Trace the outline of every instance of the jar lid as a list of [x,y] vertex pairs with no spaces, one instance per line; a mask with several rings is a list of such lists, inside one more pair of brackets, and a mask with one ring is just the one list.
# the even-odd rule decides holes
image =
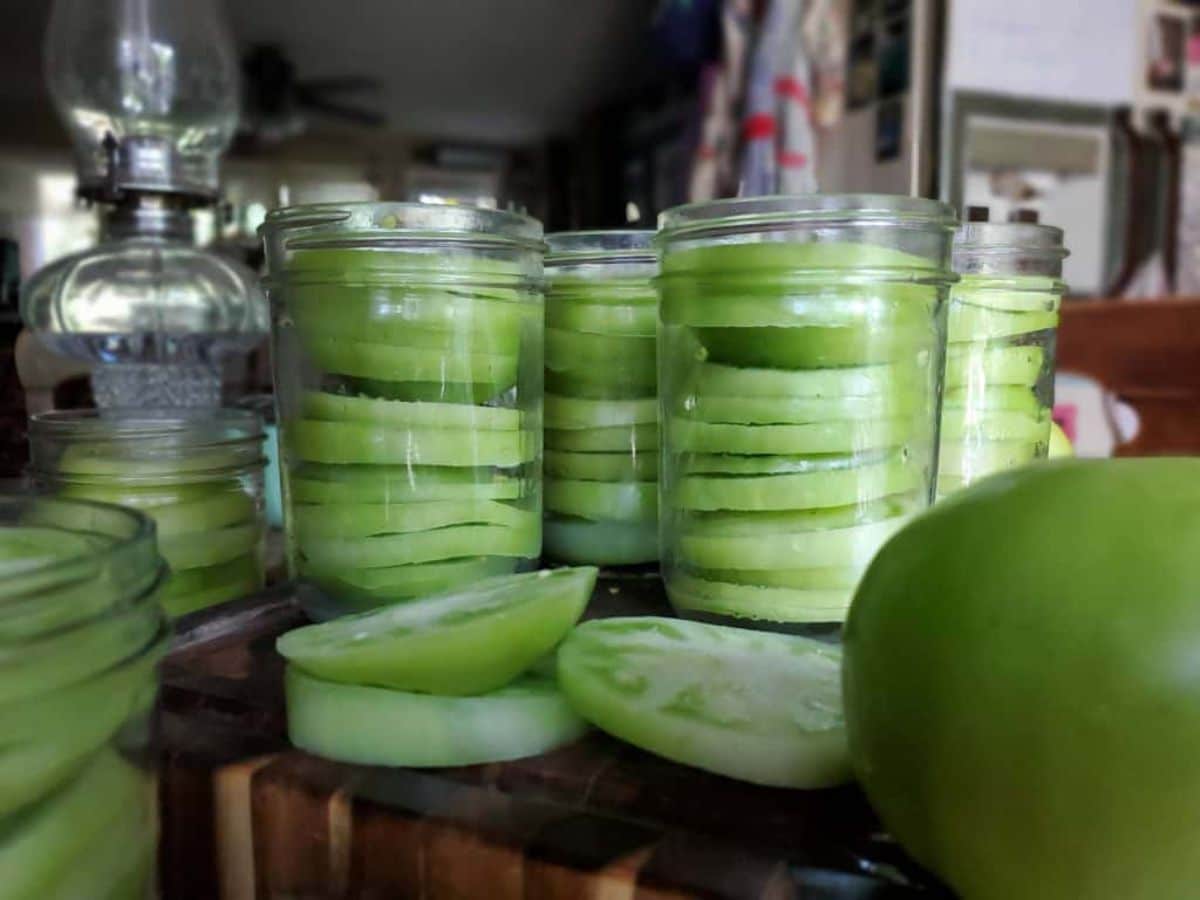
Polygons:
[[643,229],[639,230],[596,230],[561,232],[553,233],[546,237],[547,248],[546,261],[547,266],[557,265],[613,262],[622,263],[656,263],[657,257],[654,242],[656,231]]
[[736,198],[687,204],[667,210],[659,215],[660,240],[682,235],[693,237],[700,234],[711,235],[755,229],[769,230],[788,227],[796,223],[909,223],[949,229],[958,221],[952,206],[937,201],[900,195],[874,194],[807,194]]

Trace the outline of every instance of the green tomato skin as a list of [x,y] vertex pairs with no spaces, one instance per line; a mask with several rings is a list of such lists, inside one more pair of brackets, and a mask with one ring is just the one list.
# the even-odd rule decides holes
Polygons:
[[1154,900],[1196,896],[1200,880],[1200,669],[1200,460],[1194,459],[1056,461],[991,477],[943,502],[898,533],[875,558],[859,586],[846,626],[843,683],[850,754],[858,777],[886,826],[912,854],[970,900]]

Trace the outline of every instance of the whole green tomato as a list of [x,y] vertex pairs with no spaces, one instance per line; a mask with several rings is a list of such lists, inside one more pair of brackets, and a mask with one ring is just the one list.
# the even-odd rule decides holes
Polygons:
[[877,555],[858,588],[846,626],[843,676],[848,740],[855,771],[883,822],[911,854],[970,900],[1160,900],[1200,896],[1200,459],[1129,459],[1099,461],[1065,460],[999,474],[946,499],[894,536]]

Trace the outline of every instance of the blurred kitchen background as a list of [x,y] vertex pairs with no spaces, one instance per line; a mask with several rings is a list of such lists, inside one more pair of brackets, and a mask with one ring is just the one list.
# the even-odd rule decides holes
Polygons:
[[[1060,337],[1060,393],[1089,426],[1071,425],[1084,452],[1200,452],[1200,301],[1177,298],[1200,295],[1200,4],[1154,0],[767,0],[217,0],[227,21],[241,81],[238,125],[220,168],[220,199],[188,209],[195,245],[257,270],[262,260],[255,231],[270,207],[305,202],[392,199],[469,203],[527,211],[553,230],[634,225],[652,227],[660,210],[687,201],[743,193],[873,191],[937,196],[959,207],[986,206],[996,221],[1020,210],[1065,229],[1071,254],[1064,273],[1072,292]],[[35,342],[18,343],[20,285],[43,266],[100,240],[100,210],[79,198],[71,141],[50,96],[43,50],[51,0],[6,0],[0,36],[0,313],[5,376],[0,387],[0,423],[11,434],[4,467],[19,469],[25,409],[89,404],[88,362],[57,357]],[[260,349],[239,370],[238,396],[270,388],[265,355]]]

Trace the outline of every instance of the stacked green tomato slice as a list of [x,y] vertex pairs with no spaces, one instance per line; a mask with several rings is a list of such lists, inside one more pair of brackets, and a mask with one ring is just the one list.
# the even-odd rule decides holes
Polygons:
[[545,347],[545,547],[547,555],[565,561],[617,565],[651,562],[658,559],[657,518],[658,457],[656,371],[656,298],[648,275],[608,274],[603,266],[575,267],[558,275],[549,267]]
[[664,502],[667,591],[676,607],[687,612],[788,624],[841,621],[860,573],[886,538],[928,500],[935,412],[938,280],[942,275],[926,259],[875,245],[775,242],[712,245],[665,253],[662,282],[664,432],[667,444]]
[[288,473],[289,533],[294,570],[319,587],[326,601],[309,611],[323,617],[419,596],[515,569],[539,555],[541,539],[537,484],[541,309],[538,294],[526,285],[517,264],[460,254],[360,249],[299,250],[277,288],[287,314],[276,348],[282,363],[307,378],[281,385],[281,432]]
[[1019,466],[1046,455],[1050,435],[1053,337],[1057,325],[1061,286],[1055,279],[1037,276],[1005,276],[965,275],[952,291],[948,319],[948,341],[937,493],[941,496],[989,474]]

